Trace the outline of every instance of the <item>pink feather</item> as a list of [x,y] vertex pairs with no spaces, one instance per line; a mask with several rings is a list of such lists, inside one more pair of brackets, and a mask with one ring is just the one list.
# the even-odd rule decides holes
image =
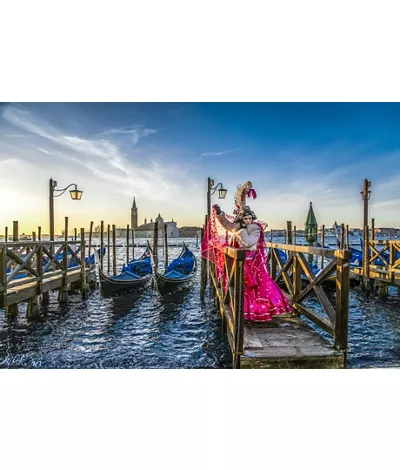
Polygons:
[[251,198],[256,199],[257,197],[256,191],[252,188],[248,190],[247,197]]

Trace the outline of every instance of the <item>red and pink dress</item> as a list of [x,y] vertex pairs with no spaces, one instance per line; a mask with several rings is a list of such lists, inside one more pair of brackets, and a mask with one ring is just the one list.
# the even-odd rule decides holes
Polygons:
[[234,218],[223,213],[216,215],[214,211],[210,216],[202,244],[202,256],[215,264],[218,279],[222,278],[224,270],[224,247],[228,245],[226,231],[231,232],[230,246],[246,249],[246,258],[244,264],[244,281],[245,285],[244,298],[244,316],[245,320],[264,322],[271,320],[272,316],[291,312],[291,307],[285,295],[268,273],[265,249],[264,232],[262,227],[258,222],[253,222],[245,228],[240,228],[240,224],[233,222]]

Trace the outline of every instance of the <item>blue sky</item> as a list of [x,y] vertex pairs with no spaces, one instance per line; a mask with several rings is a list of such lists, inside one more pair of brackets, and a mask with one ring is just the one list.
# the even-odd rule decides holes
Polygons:
[[209,175],[228,188],[228,196],[219,205],[228,212],[232,211],[234,193],[238,184],[251,180],[259,196],[252,204],[257,215],[275,228],[283,227],[288,219],[303,229],[309,204],[312,200],[318,223],[331,226],[335,220],[354,226],[362,225],[362,202],[359,194],[364,178],[372,179],[371,214],[376,220],[376,226],[399,226],[398,205],[400,198],[400,105],[396,103],[27,103],[23,104],[2,104],[0,109],[0,195],[2,202],[0,225],[12,226],[12,220],[20,220],[21,231],[32,231],[39,225],[48,231],[48,181],[50,177],[58,181],[60,188],[75,182],[85,191],[81,202],[72,202],[67,195],[56,199],[56,231],[61,231],[64,215],[70,216],[70,227],[88,227],[91,220],[124,226],[129,222],[130,206],[135,195],[139,211],[139,222],[161,214],[165,220],[175,219],[179,225],[202,225],[206,208],[206,180]]

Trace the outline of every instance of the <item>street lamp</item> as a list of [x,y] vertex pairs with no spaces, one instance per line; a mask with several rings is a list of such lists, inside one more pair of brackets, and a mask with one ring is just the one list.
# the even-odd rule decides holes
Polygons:
[[62,196],[67,190],[69,188],[73,186],[73,189],[70,190],[70,196],[72,200],[80,200],[84,191],[78,190],[77,185],[73,183],[62,189],[55,189],[57,185],[57,182],[50,178],[49,183],[49,197],[50,219],[50,240],[54,242],[54,198]]
[[227,191],[228,190],[223,187],[222,183],[218,183],[215,187],[213,187],[214,183],[214,180],[209,177],[208,179],[207,194],[207,213],[208,217],[210,217],[211,211],[211,195],[213,195],[218,189],[218,198],[221,199],[225,199],[225,198]]

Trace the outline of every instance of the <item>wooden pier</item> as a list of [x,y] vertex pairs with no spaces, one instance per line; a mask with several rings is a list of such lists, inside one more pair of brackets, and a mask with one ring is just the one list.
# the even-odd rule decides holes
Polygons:
[[[351,250],[331,250],[320,248],[283,244],[267,243],[270,275],[277,282],[283,278],[293,311],[291,314],[276,315],[270,322],[245,322],[243,309],[244,303],[244,266],[246,251],[229,247],[224,247],[225,271],[221,279],[217,278],[215,265],[210,262],[208,271],[215,297],[216,304],[221,316],[223,328],[227,335],[231,348],[234,368],[345,368],[347,360],[348,332],[349,282]],[[326,267],[316,276],[312,273],[311,267],[306,258],[306,253],[310,256],[318,256],[332,259]],[[324,282],[335,270],[337,274],[334,305],[324,290]],[[304,301],[312,292],[315,296],[320,306],[319,310],[310,308]],[[287,251],[288,260],[284,264],[279,255],[279,250]],[[324,330],[332,340],[325,339],[317,330]],[[305,287],[302,281],[302,273],[309,281]],[[206,275],[202,275],[203,289]],[[311,328],[310,323],[315,325],[317,329]],[[207,262],[203,260],[203,271]],[[307,324],[305,317],[309,320]]]

